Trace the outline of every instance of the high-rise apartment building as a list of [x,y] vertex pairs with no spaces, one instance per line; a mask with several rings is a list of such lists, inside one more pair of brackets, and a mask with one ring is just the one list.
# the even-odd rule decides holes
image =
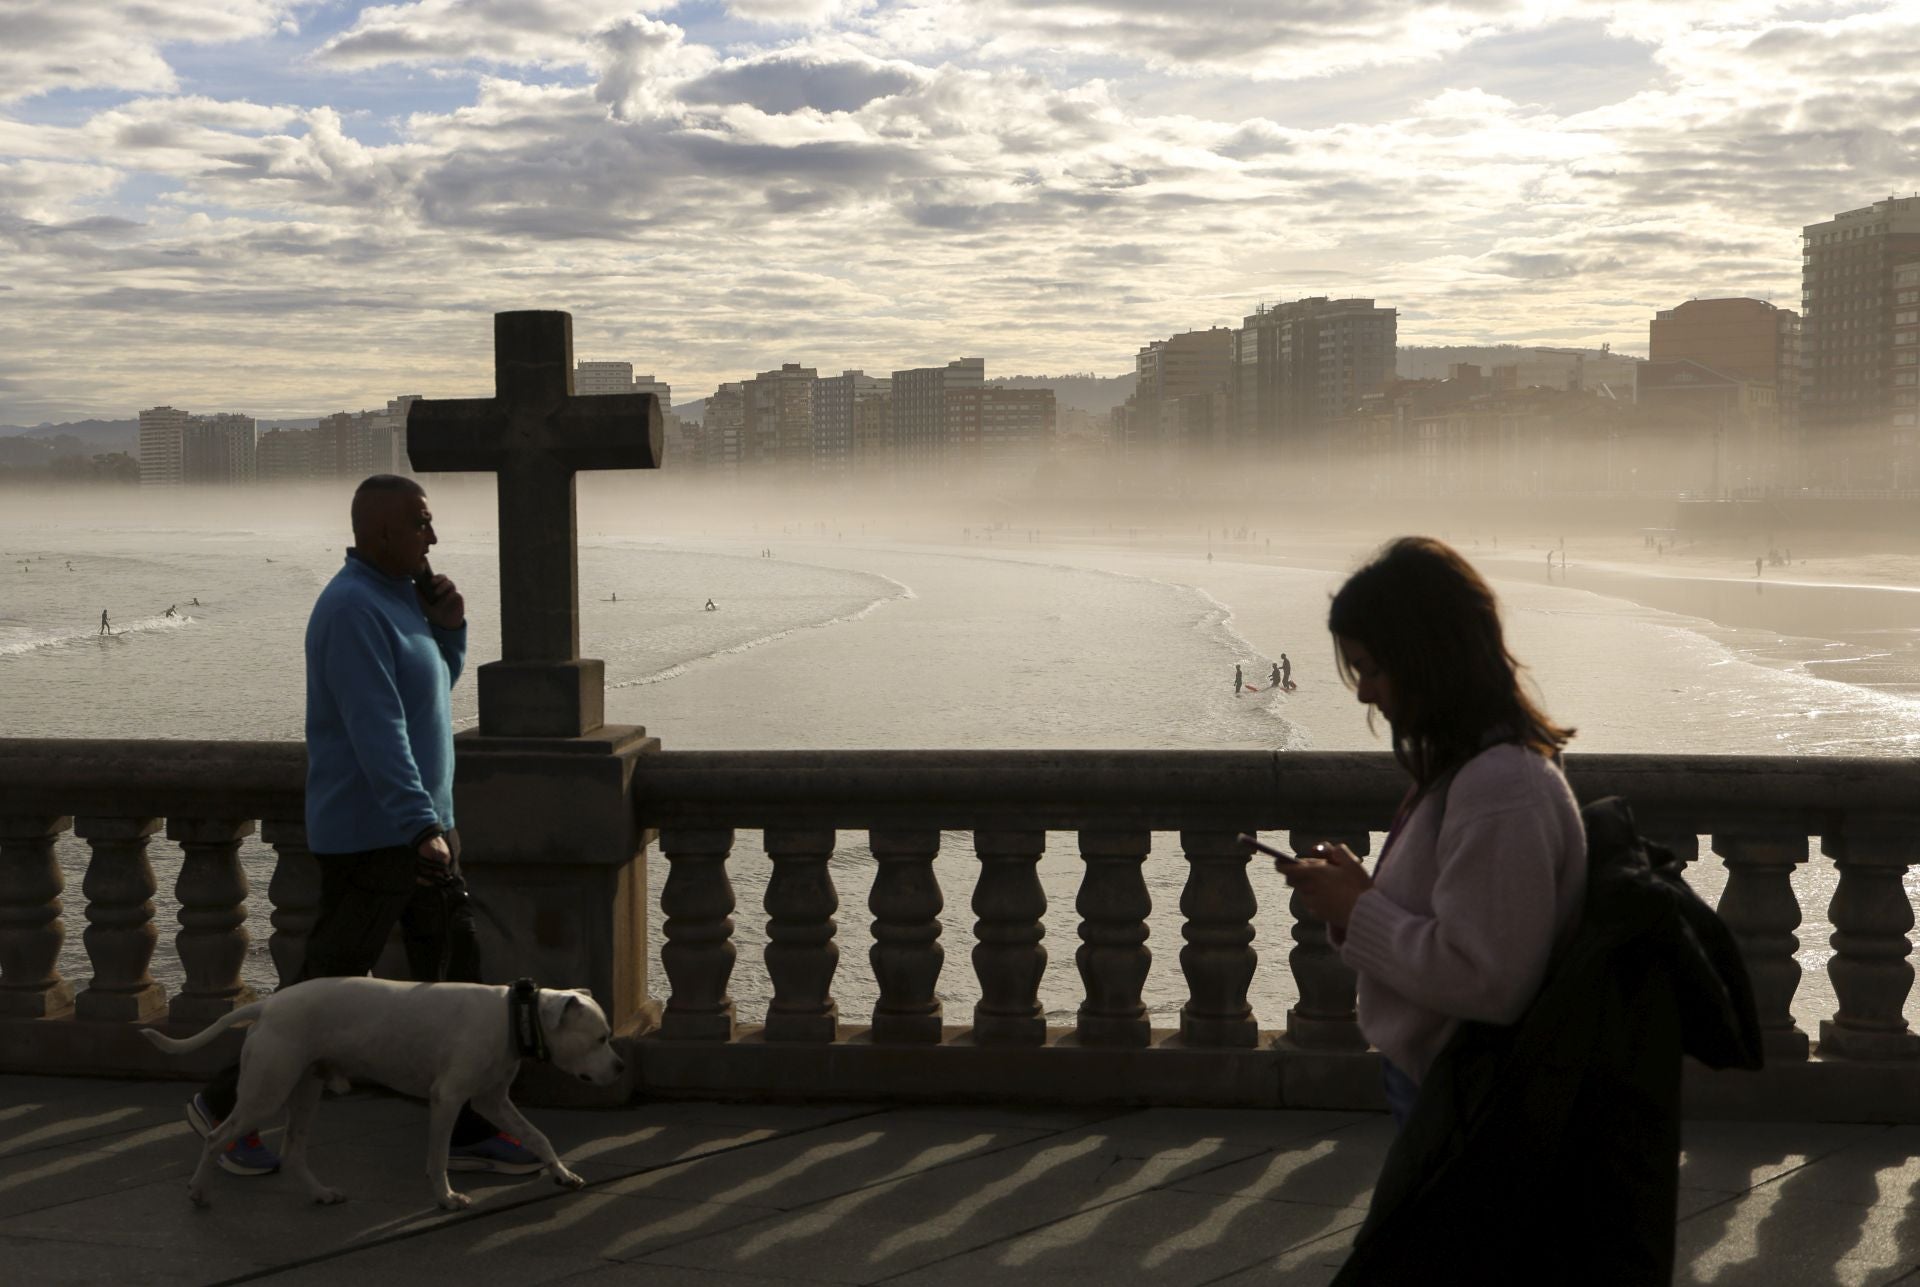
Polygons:
[[1232,402],[1232,422],[1238,438],[1266,445],[1287,444],[1351,411],[1362,398],[1382,392],[1393,375],[1397,341],[1397,310],[1376,306],[1373,299],[1312,297],[1274,306],[1260,306],[1234,334]]
[[1184,447],[1197,445],[1210,437],[1216,417],[1215,398],[1224,403],[1235,373],[1235,332],[1230,328],[1218,327],[1203,331],[1190,331],[1147,344],[1136,353],[1136,386],[1123,420],[1127,449],[1143,449],[1161,445]]
[[1906,463],[1896,445],[1895,430],[1912,428],[1895,421],[1912,408],[1895,404],[1894,392],[1911,386],[1896,380],[1895,335],[1914,326],[1915,299],[1901,304],[1895,279],[1902,266],[1920,260],[1920,198],[1890,198],[1803,228],[1802,357],[1799,417],[1809,478],[1816,485],[1844,487],[1912,486],[1919,479],[1897,478]]
[[1031,459],[1052,443],[1056,427],[1056,399],[1053,389],[1034,389],[987,386],[981,392],[978,441],[980,459],[991,465],[1023,462]]
[[629,391],[635,393],[653,393],[658,400],[663,418],[671,409],[671,386],[666,382],[657,380],[649,373],[634,376]]
[[978,440],[981,390],[984,386],[984,358],[960,358],[940,367],[895,370],[891,379],[894,455],[899,466],[914,470],[937,469],[960,456],[966,445]]
[[190,417],[187,411],[169,406],[161,406],[139,411],[138,447],[140,468],[140,486],[145,487],[174,487],[184,483],[184,436]]
[[181,435],[181,481],[191,484],[229,485],[253,482],[256,478],[257,428],[255,418],[235,413],[221,413],[207,416],[194,415],[188,418]]
[[893,399],[890,380],[875,378],[874,383],[877,387],[864,394],[857,393],[853,413],[854,455],[857,468],[868,471],[885,471],[891,468],[893,461]]
[[374,455],[384,463],[377,472],[408,474],[412,472],[406,434],[411,405],[421,399],[422,395],[402,395],[388,401],[373,429],[376,438]]
[[741,382],[724,383],[707,399],[700,437],[703,463],[708,469],[721,474],[736,474],[746,453],[747,427],[745,384]]
[[574,376],[574,391],[576,395],[595,396],[628,393],[634,391],[634,378],[633,365],[628,362],[602,361],[583,361],[576,364]]
[[1920,377],[1920,260],[1897,266],[1892,277],[1894,307],[1890,354],[1890,386],[1889,469],[1886,485],[1900,490],[1920,486],[1920,384],[1915,383]]
[[867,375],[861,370],[845,370],[840,376],[816,378],[811,387],[812,464],[819,471],[842,475],[853,468],[860,454],[856,431],[858,411],[863,399],[869,399],[887,390],[888,381]]
[[276,429],[260,434],[257,441],[256,458],[256,478],[262,482],[300,482],[312,477],[313,430]]
[[[350,412],[342,411],[322,418],[313,431],[310,464],[313,477],[357,481],[376,473],[392,473],[407,467],[404,451],[404,440],[395,434],[390,417],[386,413],[371,411]],[[401,452],[401,459],[395,460],[396,449]]]
[[757,464],[779,463],[791,466],[810,466],[813,449],[812,408],[816,369],[789,362],[777,369],[760,373],[744,385],[746,421],[744,460]]
[[1649,359],[1655,362],[1690,361],[1772,389],[1775,412],[1783,429],[1791,428],[1800,379],[1800,314],[1753,298],[1694,299],[1657,313],[1649,326]]

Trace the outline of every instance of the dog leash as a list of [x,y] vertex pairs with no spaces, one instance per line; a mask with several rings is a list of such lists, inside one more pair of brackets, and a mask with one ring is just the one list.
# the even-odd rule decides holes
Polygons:
[[509,1026],[518,1057],[546,1061],[549,1057],[549,1051],[539,1017],[539,991],[531,977],[521,977],[511,985],[508,994]]

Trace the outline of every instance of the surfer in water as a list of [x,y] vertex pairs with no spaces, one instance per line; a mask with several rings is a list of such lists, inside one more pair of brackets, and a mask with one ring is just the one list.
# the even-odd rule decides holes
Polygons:
[[704,611],[718,611],[717,606],[711,598],[708,598],[704,606]]
[[1244,687],[1244,682],[1242,668],[1239,664],[1236,664],[1234,679],[1234,692],[1236,696],[1240,695]]
[[170,619],[177,617],[177,605],[171,605],[165,611],[163,616]]
[[1292,691],[1296,687],[1291,680],[1291,662],[1283,652],[1280,656],[1278,668],[1280,677],[1279,681],[1284,691]]
[[1270,686],[1274,688],[1278,688],[1282,686],[1283,680],[1281,670],[1277,662],[1271,665],[1270,674]]
[[111,636],[113,632],[110,625],[108,611],[103,609],[101,615],[99,634],[104,635]]

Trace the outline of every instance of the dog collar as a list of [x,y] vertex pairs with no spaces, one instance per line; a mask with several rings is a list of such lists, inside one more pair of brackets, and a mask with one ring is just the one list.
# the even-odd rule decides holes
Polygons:
[[549,1057],[549,1050],[541,1026],[539,1012],[539,991],[531,977],[521,977],[511,985],[508,995],[509,1027],[518,1057],[546,1061]]

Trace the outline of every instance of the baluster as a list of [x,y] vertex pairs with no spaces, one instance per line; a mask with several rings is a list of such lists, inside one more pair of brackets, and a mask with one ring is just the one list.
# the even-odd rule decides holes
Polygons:
[[184,987],[171,1001],[169,1013],[175,1021],[205,1024],[256,998],[251,988],[242,983],[239,975],[251,939],[245,925],[248,881],[237,857],[241,841],[254,832],[254,820],[169,818],[166,836],[181,845],[184,856],[175,889],[181,930],[174,941],[184,972]]
[[1235,831],[1183,831],[1179,839],[1190,867],[1180,904],[1184,920],[1180,962],[1189,986],[1189,998],[1181,1010],[1181,1037],[1187,1044],[1222,1047],[1252,1047],[1258,1044],[1258,1027],[1246,996],[1257,965],[1257,952],[1251,947],[1257,903],[1247,872],[1251,852],[1237,840]]
[[660,1035],[669,1039],[728,1041],[734,1036],[734,1003],[727,990],[737,951],[732,941],[735,894],[725,867],[735,838],[732,829],[669,830],[660,832],[661,850],[670,867],[660,898],[663,921],[662,964],[668,976],[671,993],[664,1011]]
[[869,899],[874,940],[869,959],[880,991],[871,1026],[875,1042],[938,1043],[942,1035],[943,1008],[935,990],[944,961],[939,916],[943,906],[942,893],[932,867],[941,842],[938,830],[874,830],[868,837],[877,868]]
[[765,1022],[764,1037],[771,1041],[832,1042],[837,1036],[838,1009],[830,989],[840,955],[835,938],[838,900],[830,869],[837,834],[830,830],[767,830],[763,840],[772,868],[763,903],[768,917],[768,941],[763,954],[774,991]]
[[1678,859],[1680,873],[1684,874],[1687,867],[1698,861],[1700,847],[1698,834],[1690,832],[1643,830],[1647,838],[1672,850]]
[[317,920],[321,889],[321,866],[307,846],[304,820],[271,819],[262,821],[262,838],[275,849],[277,857],[268,892],[271,908],[269,950],[276,967],[280,987],[288,987],[300,979],[305,962],[309,937]]
[[1801,913],[1791,882],[1793,867],[1807,860],[1807,837],[1788,833],[1716,834],[1711,837],[1712,850],[1724,859],[1729,873],[1717,910],[1739,944],[1752,984],[1767,1059],[1805,1060],[1809,1053],[1809,1040],[1792,1018],[1791,1003],[1802,973],[1795,956]]
[[[1290,896],[1289,908],[1294,922],[1291,933],[1295,943],[1289,954],[1289,965],[1295,981],[1299,1001],[1288,1010],[1286,1034],[1292,1043],[1304,1049],[1339,1051],[1364,1051],[1368,1044],[1359,1027],[1355,1007],[1355,976],[1330,943],[1327,926],[1304,911],[1297,891]],[[1289,832],[1289,845],[1297,854],[1319,843],[1344,843],[1355,854],[1365,858],[1370,848],[1370,835],[1363,830],[1345,834],[1296,830]]]
[[49,815],[0,816],[0,1017],[49,1018],[69,1015],[73,1008],[73,989],[58,973],[57,963],[65,933],[60,895],[65,885],[53,852],[57,836],[70,825],[70,817]]
[[1147,920],[1153,907],[1144,879],[1143,865],[1150,851],[1151,835],[1146,831],[1081,831],[1078,840],[1085,869],[1075,906],[1083,918],[1078,929],[1082,942],[1075,956],[1086,994],[1078,1013],[1077,1036],[1086,1045],[1143,1047],[1151,1043],[1150,1022],[1140,995],[1152,961]]
[[980,985],[981,997],[974,1009],[973,1038],[976,1044],[1022,1046],[1045,1044],[1046,1024],[1037,993],[1049,957],[1042,941],[1047,900],[1036,867],[1046,848],[1044,831],[976,831],[974,844],[981,866],[971,905],[977,916],[972,962]]
[[1824,1056],[1882,1060],[1920,1059],[1920,1039],[1909,1028],[1903,1012],[1914,978],[1907,932],[1915,925],[1914,914],[1903,881],[1906,867],[1920,860],[1920,848],[1912,836],[1892,834],[1854,836],[1842,834],[1822,838],[1822,852],[1835,859],[1840,878],[1829,906],[1834,954],[1827,967],[1838,1005],[1835,1016],[1819,1024],[1819,1052]]
[[89,843],[92,852],[83,880],[88,926],[82,935],[94,973],[86,989],[76,997],[76,1016],[82,1020],[143,1023],[159,1018],[166,1011],[166,991],[151,978],[150,967],[158,936],[152,899],[158,887],[148,855],[149,840],[162,826],[159,818],[107,818],[77,817],[74,832]]

